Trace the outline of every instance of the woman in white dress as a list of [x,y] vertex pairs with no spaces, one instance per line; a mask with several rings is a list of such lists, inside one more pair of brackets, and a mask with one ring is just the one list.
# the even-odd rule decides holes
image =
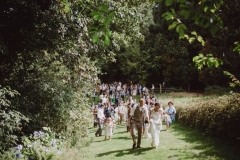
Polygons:
[[155,103],[155,108],[151,111],[150,116],[150,122],[149,133],[150,133],[152,137],[152,141],[151,146],[155,147],[157,148],[159,144],[159,136],[161,129],[163,113],[163,109],[159,106],[161,106],[160,103]]

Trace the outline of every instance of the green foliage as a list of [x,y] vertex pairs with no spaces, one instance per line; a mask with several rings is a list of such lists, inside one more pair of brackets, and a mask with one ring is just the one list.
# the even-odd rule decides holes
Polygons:
[[24,137],[23,140],[23,148],[21,152],[21,156],[26,158],[33,159],[51,159],[55,156],[60,153],[63,148],[63,146],[62,139],[58,139],[54,133],[47,127],[43,127],[43,131],[36,131],[28,137]]
[[[22,67],[18,67],[15,71],[14,75],[12,75],[13,84],[18,82],[18,75],[24,76],[27,82],[21,85],[22,86],[17,86],[17,90],[21,93],[21,97],[19,97],[15,103],[19,111],[24,114],[31,118],[30,125],[28,128],[24,128],[26,132],[31,132],[31,130],[37,130],[44,126],[52,127],[51,128],[58,133],[64,131],[68,124],[66,119],[70,119],[70,112],[72,111],[79,110],[79,107],[87,105],[87,96],[92,90],[93,84],[98,82],[97,73],[97,69],[98,68],[94,67],[94,62],[91,62],[88,57],[82,56],[71,70],[66,67],[61,59],[58,54],[52,55],[45,52],[41,59],[32,62],[27,70],[23,69]],[[75,102],[79,97],[85,97],[86,101]],[[22,61],[24,61],[26,57],[21,57]],[[84,112],[81,114],[85,114]]]
[[225,95],[230,93],[231,89],[229,88],[227,88],[221,87],[217,85],[213,85],[211,86],[206,86],[204,90],[204,95]]
[[10,103],[14,100],[15,96],[18,96],[19,94],[17,91],[13,90],[9,87],[2,87],[0,84],[0,120],[1,118],[0,127],[0,153],[1,153],[6,150],[7,150],[11,147],[17,144],[17,141],[19,141],[19,137],[16,135],[21,134],[22,124],[23,123],[28,122],[28,118],[24,116],[24,115],[17,111],[16,110],[15,106]]
[[197,35],[196,31],[192,31],[191,34],[194,36],[192,37],[188,36],[190,35],[185,34],[184,36],[189,42],[191,44],[196,40],[202,44],[203,47],[205,44],[205,42],[201,36]]
[[[226,3],[222,0],[212,1],[208,0],[194,1],[189,2],[184,0],[178,0],[176,1],[164,1],[167,9],[162,15],[166,20],[171,21],[172,25],[169,25],[169,29],[172,29],[176,27],[178,23],[184,23],[188,29],[180,29],[176,30],[179,35],[179,38],[186,38],[192,45],[195,40],[197,40],[202,44],[205,56],[211,53],[218,58],[207,58],[205,62],[201,61],[204,60],[199,56],[195,57],[194,60],[199,69],[202,69],[204,65],[211,67],[213,66],[218,67],[224,63],[228,63],[227,66],[229,66],[229,60],[226,60],[224,53],[229,52],[227,53],[232,56],[232,47],[234,51],[239,51],[239,42],[238,44],[239,36],[239,32],[234,32],[239,29],[239,25],[236,25],[236,21],[239,21],[239,17],[232,16],[234,15],[239,15],[239,1],[233,1]],[[234,64],[232,67],[227,67],[229,70],[228,71],[237,76],[237,71],[233,69]],[[205,46],[205,42],[214,41],[212,45],[213,48],[210,49],[209,46]],[[196,34],[193,36],[189,36],[189,31],[192,31]],[[225,32],[230,32],[233,33],[226,36]],[[220,43],[224,43],[221,45],[215,45]],[[233,43],[236,45],[233,48]],[[221,53],[223,53],[223,57],[222,58]],[[196,33],[198,31],[198,36]]]
[[212,67],[216,67],[216,68],[220,66],[218,65],[223,65],[223,61],[220,59],[214,58],[212,54],[207,54],[205,57],[201,52],[199,55],[194,57],[193,60],[200,71],[204,66]]
[[101,38],[101,36],[105,37],[104,39],[104,43],[107,45],[111,44],[110,43],[110,38],[112,34],[109,28],[110,26],[110,21],[112,21],[114,17],[114,11],[111,11],[107,8],[109,7],[104,5],[99,7],[98,8],[98,12],[93,11],[89,14],[94,18],[92,19],[97,20],[94,25],[90,26],[89,31],[90,34],[93,34],[93,42],[95,43],[99,41],[99,38]]
[[231,95],[219,97],[216,101],[216,99],[209,100],[204,102],[195,103],[194,106],[182,107],[177,108],[178,112],[177,113],[177,118],[180,122],[192,127],[197,128],[202,130],[207,134],[236,141],[240,138],[240,130],[237,126],[240,122],[239,114],[240,110],[239,104],[240,102],[240,95],[238,94],[233,94]]
[[16,150],[15,149],[11,149],[8,151],[3,152],[5,153],[0,154],[0,160],[16,160]]
[[[218,29],[223,27],[223,23],[219,15],[218,15],[220,8],[223,4],[223,0],[214,1],[206,0],[197,2],[191,1],[193,2],[187,2],[184,0],[172,1],[174,0],[165,0],[165,4],[169,9],[169,11],[165,12],[162,16],[167,20],[173,19],[177,21],[179,21],[184,18],[187,19],[193,20],[195,24],[205,28],[210,28],[210,32],[214,35],[217,31]],[[180,29],[176,30],[179,34],[179,35],[182,39],[185,32],[186,26],[185,27]],[[176,9],[178,10],[176,12],[175,8]],[[181,14],[176,14],[176,13],[180,13]]]
[[237,46],[232,50],[235,52],[239,52],[240,55],[240,43],[239,42],[235,42],[233,43]]
[[229,83],[230,87],[234,87],[233,88],[237,86],[240,86],[240,82],[235,76],[230,73],[226,71],[224,71],[224,74],[228,76],[230,79],[231,77],[231,82]]

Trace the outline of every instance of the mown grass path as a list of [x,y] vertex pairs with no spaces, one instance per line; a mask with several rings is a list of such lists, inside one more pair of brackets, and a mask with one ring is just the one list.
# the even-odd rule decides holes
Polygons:
[[165,131],[165,126],[163,126],[163,130],[160,134],[160,146],[156,149],[151,146],[151,139],[142,138],[142,148],[133,150],[131,149],[132,145],[132,140],[126,130],[125,124],[118,125],[111,140],[104,141],[104,136],[99,137],[95,137],[94,133],[98,128],[93,128],[89,129],[91,140],[92,138],[92,143],[84,149],[84,160],[145,160],[183,160],[187,159],[196,160],[209,160],[207,159],[216,160],[240,160],[240,148],[230,142],[226,142],[209,137],[197,131],[192,130],[180,125],[175,122],[170,131]]

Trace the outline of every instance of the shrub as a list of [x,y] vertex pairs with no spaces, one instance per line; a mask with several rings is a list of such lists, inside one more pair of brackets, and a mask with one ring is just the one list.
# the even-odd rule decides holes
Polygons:
[[13,109],[15,108],[11,103],[11,98],[15,96],[20,94],[17,91],[13,90],[10,89],[10,87],[6,87],[2,88],[0,84],[0,86],[0,132],[0,153],[2,153],[6,150],[7,150],[11,147],[17,144],[17,141],[19,141],[19,139],[17,135],[20,134],[21,130],[21,123],[24,121],[28,121],[28,118],[23,115],[19,112]]
[[178,107],[178,111],[176,116],[178,121],[187,125],[203,130],[205,133],[223,138],[231,139],[232,140],[236,140],[240,138],[240,129],[237,124],[240,124],[240,119],[239,115],[240,111],[240,94],[236,94],[227,95],[220,97],[216,99],[212,99],[207,101],[195,103],[194,106],[182,107]]
[[229,93],[231,90],[231,88],[229,88],[221,87],[217,85],[212,85],[214,86],[207,86],[204,90],[204,94],[207,95],[222,95],[229,94]]

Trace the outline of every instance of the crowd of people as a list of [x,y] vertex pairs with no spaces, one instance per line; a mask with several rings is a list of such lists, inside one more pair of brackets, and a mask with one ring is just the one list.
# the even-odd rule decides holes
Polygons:
[[[96,137],[101,136],[105,136],[104,140],[109,139],[113,136],[116,126],[122,124],[122,123],[126,124],[126,132],[129,132],[129,136],[132,138],[133,142],[132,149],[141,148],[141,141],[142,137],[152,138],[151,146],[157,148],[159,144],[159,135],[162,128],[162,122],[164,121],[166,124],[166,132],[170,129],[172,123],[175,119],[176,110],[174,107],[172,102],[169,102],[167,107],[163,108],[161,103],[156,97],[154,93],[154,84],[150,91],[144,86],[138,85],[140,84],[135,85],[130,82],[129,84],[121,84],[121,82],[116,82],[111,84],[104,84],[100,85],[98,89],[96,89],[96,93],[99,93],[99,100],[96,106],[94,102],[91,107],[91,110],[93,114],[94,123],[93,126],[98,128],[95,134]],[[138,103],[133,96],[140,95],[140,99]],[[102,133],[103,129],[105,130],[104,134]],[[94,94],[95,98],[98,95]]]

